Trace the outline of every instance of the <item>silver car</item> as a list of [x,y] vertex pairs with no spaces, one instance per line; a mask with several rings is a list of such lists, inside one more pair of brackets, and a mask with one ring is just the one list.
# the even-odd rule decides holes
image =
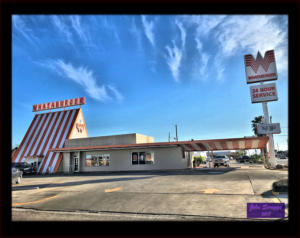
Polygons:
[[218,167],[222,165],[222,166],[229,167],[230,163],[230,162],[229,158],[225,155],[217,155],[219,156],[215,156],[214,159],[214,167]]

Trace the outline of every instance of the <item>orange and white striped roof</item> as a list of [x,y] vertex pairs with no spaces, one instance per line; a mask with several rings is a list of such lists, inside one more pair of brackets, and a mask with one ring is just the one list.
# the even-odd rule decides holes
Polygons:
[[54,148],[62,148],[66,139],[68,139],[74,127],[76,119],[80,112],[82,115],[81,108],[69,110],[50,112],[40,114],[36,114],[31,123],[18,149],[14,154],[12,158],[12,162],[24,162],[26,158],[31,157],[41,157],[42,160],[38,168],[38,172],[43,173],[49,172],[51,173],[56,172],[63,156],[60,153],[49,151],[49,149]]
[[175,142],[167,142],[145,143],[132,144],[110,145],[88,146],[80,147],[58,148],[52,148],[51,151],[61,152],[68,151],[78,151],[101,150],[121,149],[138,148],[156,148],[180,146],[184,151],[204,151],[227,150],[238,150],[257,149],[264,148],[269,139],[266,135],[265,137],[257,137],[235,138],[222,139],[204,140],[181,141]]

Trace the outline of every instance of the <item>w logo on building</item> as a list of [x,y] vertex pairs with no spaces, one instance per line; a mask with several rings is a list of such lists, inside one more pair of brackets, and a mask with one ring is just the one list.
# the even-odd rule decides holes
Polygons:
[[259,51],[258,51],[256,59],[255,60],[253,56],[249,54],[244,56],[244,58],[246,70],[247,83],[253,83],[263,81],[277,80],[277,72],[275,59],[274,50],[269,50],[271,51],[266,51],[264,57],[262,57]]

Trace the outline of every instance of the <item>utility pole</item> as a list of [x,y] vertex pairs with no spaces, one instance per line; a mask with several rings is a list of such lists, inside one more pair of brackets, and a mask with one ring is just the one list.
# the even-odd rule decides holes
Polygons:
[[169,131],[168,138],[168,142],[170,142],[170,133]]
[[175,124],[175,128],[176,134],[175,140],[178,141],[178,137],[177,128],[177,124]]

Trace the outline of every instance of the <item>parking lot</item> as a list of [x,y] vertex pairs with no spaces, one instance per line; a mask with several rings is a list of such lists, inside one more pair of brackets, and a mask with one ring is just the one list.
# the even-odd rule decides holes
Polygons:
[[277,170],[267,170],[261,165],[242,165],[232,162],[230,168],[203,169],[168,171],[159,171],[86,174],[56,175],[24,176],[20,185],[13,185],[12,192],[13,221],[22,220],[242,220],[247,218],[247,202],[285,202],[287,207],[287,200],[274,196],[270,191],[274,182],[288,177],[287,171]]

